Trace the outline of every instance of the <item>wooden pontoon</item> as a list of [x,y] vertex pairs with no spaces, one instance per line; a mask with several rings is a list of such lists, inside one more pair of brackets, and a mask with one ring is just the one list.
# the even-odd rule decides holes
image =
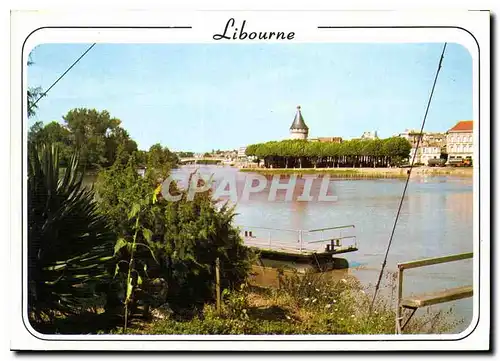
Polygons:
[[[310,230],[302,230],[282,229],[259,227],[242,227],[242,235],[246,246],[257,249],[261,257],[267,259],[302,264],[309,264],[323,269],[326,264],[333,264],[337,255],[358,250],[356,236],[352,234],[345,235],[354,231],[354,225],[348,225],[346,226],[341,226]],[[341,264],[345,266],[346,262],[339,262],[338,258],[336,264]]]

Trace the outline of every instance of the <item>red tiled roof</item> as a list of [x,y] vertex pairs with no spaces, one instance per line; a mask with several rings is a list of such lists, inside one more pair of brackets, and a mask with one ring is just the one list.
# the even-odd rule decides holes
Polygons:
[[459,121],[455,126],[448,131],[449,132],[465,132],[469,131],[472,132],[473,130],[473,121]]

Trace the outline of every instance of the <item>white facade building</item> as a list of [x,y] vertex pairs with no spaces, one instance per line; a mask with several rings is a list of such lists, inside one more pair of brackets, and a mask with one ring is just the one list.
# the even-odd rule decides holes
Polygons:
[[240,147],[238,150],[237,157],[240,158],[245,158],[246,156],[246,147]]
[[[423,147],[419,147],[418,150],[414,163],[421,163],[425,165],[428,165],[428,161],[431,159],[439,159],[441,155],[441,147],[437,146],[425,146]],[[415,151],[416,148],[411,148],[409,161],[411,162],[413,158]]]
[[377,132],[377,131],[366,131],[362,134],[361,139],[367,139],[371,140],[378,139]]
[[468,158],[473,159],[473,121],[460,121],[452,128],[448,131],[447,136],[447,146],[448,160],[455,159],[464,159]]

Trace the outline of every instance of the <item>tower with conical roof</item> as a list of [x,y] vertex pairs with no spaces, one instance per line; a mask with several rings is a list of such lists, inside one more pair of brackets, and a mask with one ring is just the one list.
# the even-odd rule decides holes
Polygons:
[[297,111],[293,122],[290,128],[290,138],[293,139],[307,139],[309,129],[305,123],[301,113],[301,107],[297,105]]

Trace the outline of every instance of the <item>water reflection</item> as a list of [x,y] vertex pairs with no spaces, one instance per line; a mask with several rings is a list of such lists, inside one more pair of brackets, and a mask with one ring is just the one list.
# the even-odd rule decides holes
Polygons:
[[[333,202],[321,202],[316,198],[310,202],[296,201],[296,197],[303,192],[304,180],[299,180],[292,202],[285,201],[285,191],[279,189],[276,201],[270,203],[268,199],[270,184],[261,192],[253,194],[248,201],[238,201],[236,208],[237,215],[235,220],[238,225],[294,229],[310,229],[351,224],[355,224],[359,251],[344,255],[352,267],[349,271],[366,284],[375,284],[393,226],[405,181],[398,179],[331,179],[330,191],[339,198]],[[473,197],[471,180],[449,177],[427,177],[412,177],[397,225],[386,269],[390,272],[396,271],[398,263],[418,259],[472,251],[473,235],[472,231],[473,217],[472,211]],[[408,272],[405,292],[418,293],[463,285],[472,284],[472,262],[468,260],[417,269]],[[229,167],[201,167],[199,172],[214,172],[218,179],[228,176],[235,176],[239,200],[248,174]],[[466,328],[472,317],[472,299],[465,299],[442,307],[455,306],[457,315],[466,319],[461,328]],[[310,193],[319,192],[320,182],[314,184]],[[286,178],[282,177],[281,182],[285,184]]]

